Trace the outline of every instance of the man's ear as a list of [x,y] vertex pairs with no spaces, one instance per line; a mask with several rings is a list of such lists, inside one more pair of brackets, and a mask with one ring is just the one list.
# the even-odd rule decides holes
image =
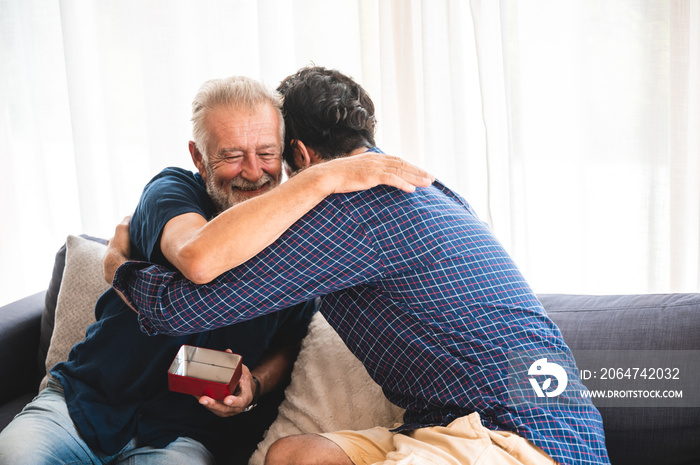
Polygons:
[[299,169],[303,169],[322,161],[322,160],[316,151],[299,140],[293,140],[291,141],[293,148],[294,160],[295,164]]
[[304,169],[310,166],[311,161],[310,159],[309,150],[304,143],[298,140],[292,140],[291,143],[293,150],[293,154],[294,162],[295,166],[299,169]]
[[189,141],[189,149],[191,156],[193,162],[197,168],[201,176],[206,180],[207,171],[205,162],[203,154],[199,150],[196,145],[194,141]]

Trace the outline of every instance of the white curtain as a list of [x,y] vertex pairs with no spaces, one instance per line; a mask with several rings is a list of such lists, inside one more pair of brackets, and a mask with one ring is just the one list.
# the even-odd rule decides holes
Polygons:
[[548,0],[495,2],[484,0],[472,2],[489,149],[487,155],[497,169],[492,170],[492,199],[494,224],[536,290],[545,292],[612,293],[698,291],[700,284],[698,248],[700,237],[700,1],[615,0],[602,2]]
[[3,180],[0,187],[0,305],[47,286],[54,253],[69,234],[85,233],[108,238],[119,219],[131,212],[146,181],[166,165],[192,167],[188,152],[190,101],[204,79],[241,73],[262,79],[273,86],[300,67],[313,63],[339,69],[361,81],[376,101],[379,121],[378,141],[384,150],[426,167],[470,201],[515,258],[537,292],[617,293],[700,291],[700,75],[700,2],[689,0],[472,0],[300,0],[110,1],[0,0],[0,158]]

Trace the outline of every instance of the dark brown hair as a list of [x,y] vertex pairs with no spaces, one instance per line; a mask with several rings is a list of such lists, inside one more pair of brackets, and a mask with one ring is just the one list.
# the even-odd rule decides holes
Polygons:
[[374,104],[365,90],[352,79],[336,70],[331,70],[321,67],[307,67],[284,79],[277,89],[284,97],[283,109],[286,131],[283,158],[294,172],[300,168],[294,164],[292,141],[299,140],[314,150],[324,159],[336,158],[347,154],[360,147],[371,147],[375,145],[374,138],[376,124]]

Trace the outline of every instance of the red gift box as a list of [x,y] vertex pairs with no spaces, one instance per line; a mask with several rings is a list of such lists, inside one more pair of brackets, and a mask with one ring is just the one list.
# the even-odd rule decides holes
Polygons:
[[172,391],[199,396],[205,395],[217,400],[222,400],[227,396],[233,393],[237,386],[242,372],[242,357],[237,354],[187,345],[183,345],[179,350],[168,371],[168,379],[169,389]]

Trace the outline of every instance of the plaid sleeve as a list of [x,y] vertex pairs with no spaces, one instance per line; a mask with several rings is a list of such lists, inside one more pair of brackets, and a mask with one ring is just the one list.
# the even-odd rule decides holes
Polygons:
[[272,245],[244,264],[226,272],[210,283],[202,285],[195,285],[178,272],[173,272],[163,267],[142,262],[127,262],[118,269],[113,284],[139,313],[139,319],[143,330],[149,334],[188,334],[217,328],[281,309],[326,294],[372,280],[381,274],[381,262],[370,239],[364,234],[362,223],[351,215],[337,196],[331,196],[295,224]]

